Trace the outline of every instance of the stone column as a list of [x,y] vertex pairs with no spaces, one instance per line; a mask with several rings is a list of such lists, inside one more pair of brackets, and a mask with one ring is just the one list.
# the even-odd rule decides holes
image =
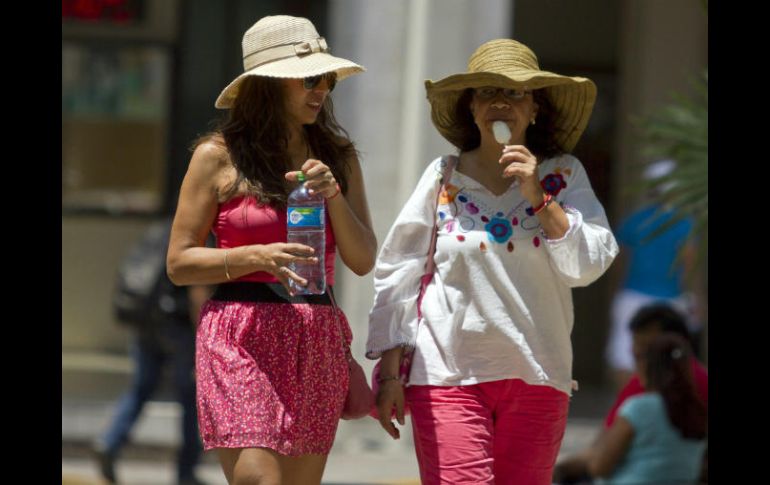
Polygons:
[[[424,79],[436,80],[451,74],[465,71],[468,58],[479,45],[488,40],[510,36],[512,1],[490,0],[478,3],[461,0],[396,0],[385,2],[373,0],[331,0],[329,30],[327,36],[333,53],[352,60],[366,67],[367,72],[340,83],[334,93],[335,113],[342,126],[346,128],[360,151],[369,204],[377,237],[380,244],[429,162],[440,155],[455,152],[454,148],[437,133],[430,120],[430,109],[425,94]],[[350,318],[355,335],[354,353],[362,356],[366,337],[367,317],[373,298],[372,274],[361,278],[344,269],[340,262],[338,282],[341,302]]]

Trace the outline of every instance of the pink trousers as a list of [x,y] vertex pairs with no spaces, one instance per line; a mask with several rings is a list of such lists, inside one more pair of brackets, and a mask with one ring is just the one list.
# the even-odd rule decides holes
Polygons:
[[464,386],[435,386],[417,385],[406,388],[406,398],[411,409],[415,446],[423,485],[446,484],[548,485],[552,484],[552,470],[558,454],[565,430],[570,396],[549,386],[529,385],[517,378]]

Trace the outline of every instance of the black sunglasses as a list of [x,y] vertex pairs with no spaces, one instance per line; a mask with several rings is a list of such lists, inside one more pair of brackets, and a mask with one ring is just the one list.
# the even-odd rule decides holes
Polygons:
[[483,87],[474,89],[474,92],[477,97],[484,100],[488,100],[496,97],[498,93],[502,91],[504,97],[511,100],[517,101],[522,99],[527,95],[533,92],[528,88],[520,89],[501,88],[490,86],[486,87]]
[[320,83],[322,79],[326,79],[327,86],[330,93],[334,88],[337,81],[337,75],[335,72],[332,72],[321,75],[303,78],[303,85],[304,89],[309,90],[315,89]]

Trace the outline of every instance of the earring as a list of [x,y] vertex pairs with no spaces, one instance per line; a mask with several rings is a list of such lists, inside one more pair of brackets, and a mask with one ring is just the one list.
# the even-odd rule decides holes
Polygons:
[[533,117],[530,122],[531,125],[535,125],[536,123],[535,118]]

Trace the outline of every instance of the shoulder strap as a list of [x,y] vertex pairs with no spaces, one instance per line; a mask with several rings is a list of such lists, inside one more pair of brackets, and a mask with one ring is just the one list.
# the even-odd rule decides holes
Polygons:
[[425,272],[421,278],[421,283],[417,303],[418,326],[422,316],[421,309],[421,301],[428,284],[432,281],[435,270],[435,264],[434,257],[437,240],[438,226],[437,215],[436,215],[439,202],[442,193],[446,190],[446,186],[449,182],[457,162],[457,157],[453,155],[447,155],[441,159],[442,169],[442,175],[439,182],[440,183],[433,212],[434,217],[434,221],[432,230],[431,241],[427,255],[427,259],[425,268]]
[[429,274],[432,276],[435,270],[434,256],[437,239],[438,226],[437,215],[436,215],[441,195],[446,190],[446,186],[451,178],[455,166],[457,161],[457,157],[453,155],[448,155],[443,157],[441,162],[443,166],[442,175],[439,182],[440,184],[433,213],[434,217],[434,222],[432,232],[431,241],[427,255],[428,259],[427,259],[425,275]]

